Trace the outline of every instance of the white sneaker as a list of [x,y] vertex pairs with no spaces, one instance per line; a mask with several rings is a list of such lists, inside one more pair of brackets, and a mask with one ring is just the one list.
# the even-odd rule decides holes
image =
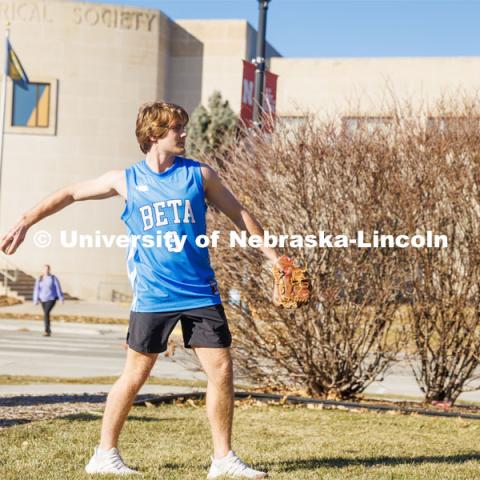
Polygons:
[[214,459],[212,456],[212,464],[208,474],[207,479],[214,479],[223,476],[230,476],[235,478],[258,479],[267,477],[267,473],[265,472],[255,470],[244,463],[233,451],[229,451],[226,457],[219,459]]
[[114,474],[123,475],[134,474],[139,475],[139,472],[130,468],[125,465],[121,457],[117,448],[112,448],[106,451],[100,450],[96,447],[93,455],[88,464],[86,465],[85,470],[88,474]]

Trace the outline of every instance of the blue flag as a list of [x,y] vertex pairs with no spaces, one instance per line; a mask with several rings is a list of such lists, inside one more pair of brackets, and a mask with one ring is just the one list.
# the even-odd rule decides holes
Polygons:
[[7,70],[6,73],[12,80],[17,81],[24,83],[29,83],[28,77],[22,65],[11,44],[7,38],[7,59],[6,66]]

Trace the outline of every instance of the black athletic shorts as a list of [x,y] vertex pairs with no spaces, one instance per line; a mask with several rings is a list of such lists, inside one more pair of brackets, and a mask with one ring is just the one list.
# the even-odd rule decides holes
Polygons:
[[185,348],[200,347],[221,348],[230,347],[232,339],[224,309],[222,303],[212,306],[172,312],[130,312],[129,329],[127,335],[127,343],[130,348],[138,352],[147,353],[161,353],[167,350],[168,339],[178,321],[181,321],[184,344]]

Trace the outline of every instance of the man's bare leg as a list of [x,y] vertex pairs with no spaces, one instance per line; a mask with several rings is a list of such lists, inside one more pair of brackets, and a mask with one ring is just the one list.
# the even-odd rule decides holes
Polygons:
[[147,379],[156,361],[158,354],[139,353],[129,348],[127,353],[127,357],[123,373],[115,383],[108,395],[102,423],[101,441],[99,447],[103,450],[108,450],[118,445],[118,439],[121,431],[136,395]]
[[214,458],[222,458],[226,456],[231,449],[231,442],[234,402],[233,371],[230,348],[209,348],[195,347],[194,350],[208,378],[206,401],[207,416],[211,427],[214,451]]

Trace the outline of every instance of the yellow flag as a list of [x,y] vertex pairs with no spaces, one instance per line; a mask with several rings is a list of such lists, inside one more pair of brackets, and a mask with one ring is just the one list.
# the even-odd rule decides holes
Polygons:
[[24,83],[29,83],[28,77],[18,57],[12,47],[9,40],[7,40],[7,53],[8,55],[7,74],[12,80],[21,81],[26,82]]

